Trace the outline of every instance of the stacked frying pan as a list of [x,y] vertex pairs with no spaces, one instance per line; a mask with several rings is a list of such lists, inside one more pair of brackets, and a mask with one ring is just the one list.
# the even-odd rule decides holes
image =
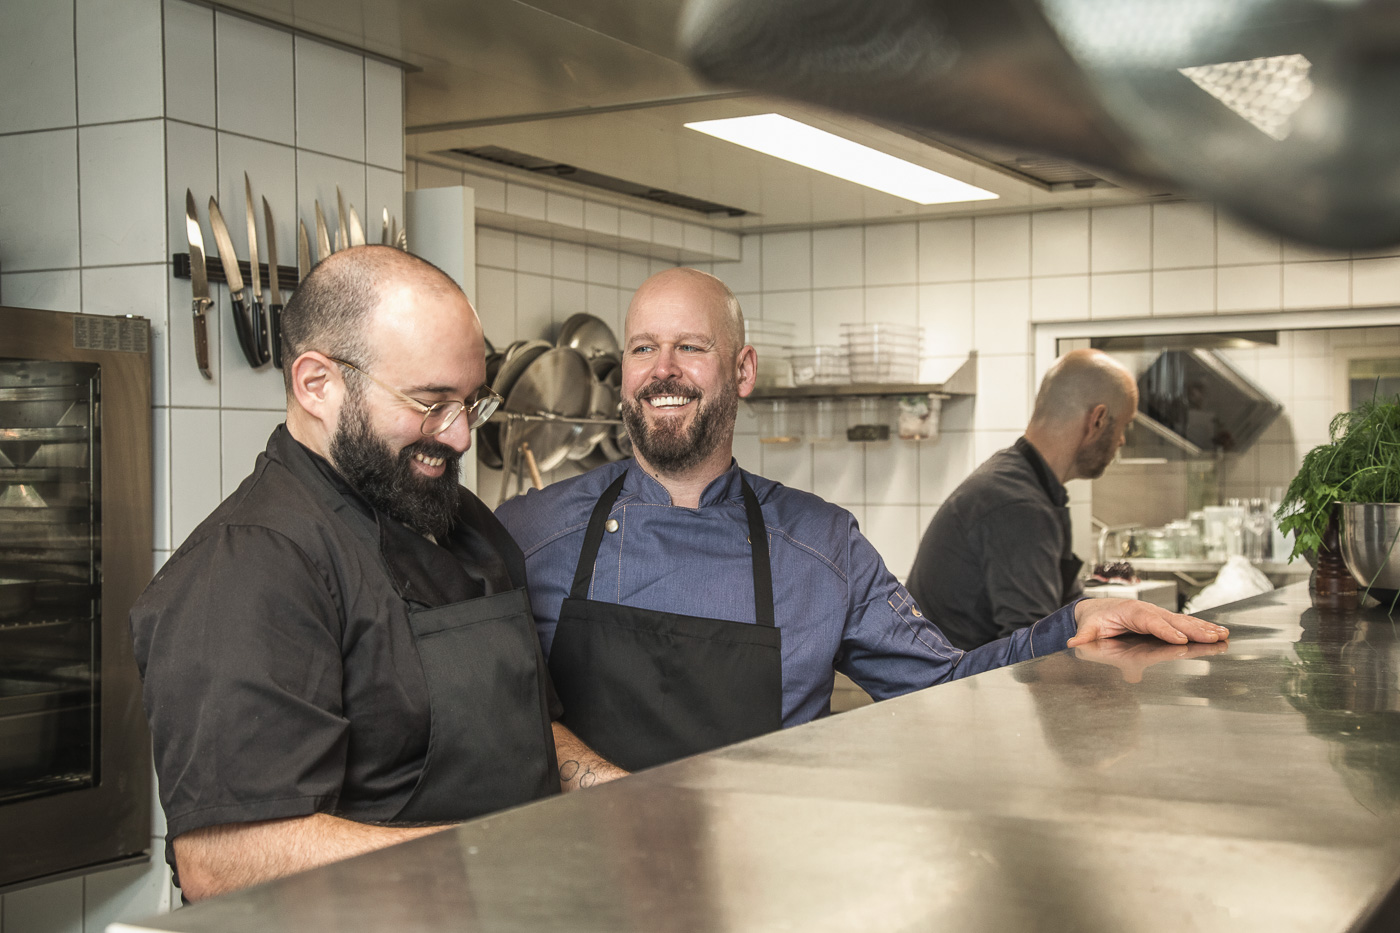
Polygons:
[[512,484],[524,488],[517,475],[532,457],[538,472],[554,469],[568,460],[577,461],[585,469],[630,456],[630,447],[618,419],[621,377],[620,353],[616,337],[608,325],[593,315],[575,314],[564,323],[554,345],[542,340],[515,341],[501,353],[491,352],[487,358],[487,376],[494,390],[505,399],[500,411],[477,431],[478,461],[488,468],[503,470],[501,500],[508,496]]

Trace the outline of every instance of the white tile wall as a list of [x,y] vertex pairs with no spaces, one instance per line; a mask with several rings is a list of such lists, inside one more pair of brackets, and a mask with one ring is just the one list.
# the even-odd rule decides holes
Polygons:
[[360,106],[346,106],[365,85],[365,65],[363,56],[302,37],[294,39],[296,145],[301,148],[360,162],[365,161],[365,111],[362,98]]
[[81,306],[81,277],[78,269],[22,272],[0,274],[0,302],[11,306],[60,311],[70,311]]
[[[197,200],[206,247],[213,250],[206,200],[219,197],[240,255],[245,255],[243,171],[250,173],[265,256],[262,197],[273,207],[282,265],[294,265],[296,217],[311,220],[311,199],[320,197],[334,228],[335,183],[361,212],[371,237],[379,232],[378,211],[366,210],[366,201],[389,206],[402,223],[402,84],[398,69],[199,5],[175,0],[84,0],[56,3],[15,0],[0,5],[0,182],[0,302],[61,310],[145,315],[153,325],[154,567],[240,482],[285,409],[280,373],[267,366],[251,371],[235,345],[224,287],[215,285],[209,326],[214,380],[205,380],[194,367],[190,282],[169,275],[169,254],[185,251],[184,196],[188,187]],[[170,907],[172,894],[162,858],[164,824],[158,813],[152,827],[153,863],[32,888],[0,897],[0,932],[101,931],[110,921],[139,919]],[[294,149],[298,128],[312,143],[350,159]]]
[[949,220],[921,222],[918,226],[919,236],[919,271],[920,281],[930,283],[969,281],[973,278],[973,252],[972,219],[955,219]]
[[83,127],[79,131],[79,168],[81,249],[85,266],[166,261],[163,200],[165,193],[163,120],[144,121]]
[[865,230],[861,227],[845,227],[814,231],[812,235],[812,261],[813,265],[812,286],[818,288],[862,286],[865,282]]
[[219,129],[293,146],[296,142],[294,40],[289,33],[218,11],[215,16],[217,112]]
[[1093,209],[1091,213],[1091,271],[1096,273],[1144,270],[1151,268],[1152,212],[1150,205]]
[[[75,267],[79,265],[78,142],[76,129],[61,129],[52,131],[0,136],[0,216],[7,219],[0,223],[0,269],[6,272]],[[4,97],[24,95],[0,94]]]
[[812,233],[793,232],[762,235],[762,287],[765,292],[811,288],[812,279]]
[[974,278],[981,279],[1024,277],[1030,274],[1030,215],[995,216],[975,218],[973,232]]
[[213,10],[187,3],[170,3],[165,5],[164,73],[166,117],[212,127],[216,125],[214,64]]
[[[6,89],[0,96],[0,134],[76,125],[75,29],[73,4],[40,0],[6,0],[0,7],[0,86]],[[0,157],[0,165],[10,166],[16,164]]]
[[869,286],[892,285],[912,285],[918,281],[917,226],[912,223],[871,226],[865,233],[865,284]]
[[1031,216],[1032,245],[1032,274],[1038,276],[1053,275],[1082,274],[1089,272],[1089,210],[1067,210],[1042,212]]
[[162,12],[160,0],[76,0],[77,105],[79,122],[83,124],[159,117],[163,115],[163,78],[161,57],[153,52],[162,44]]

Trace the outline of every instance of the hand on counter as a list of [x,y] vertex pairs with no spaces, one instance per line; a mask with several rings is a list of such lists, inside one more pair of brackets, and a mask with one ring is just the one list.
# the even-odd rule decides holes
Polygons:
[[1166,644],[1147,642],[1121,642],[1110,639],[1081,644],[1073,649],[1075,658],[1112,666],[1118,669],[1124,682],[1131,684],[1141,683],[1143,672],[1148,668],[1163,662],[1212,656],[1229,650],[1226,641],[1211,643]]
[[1076,635],[1067,642],[1067,646],[1073,647],[1131,632],[1153,635],[1163,641],[1178,645],[1193,642],[1215,643],[1225,641],[1230,633],[1226,628],[1191,616],[1172,612],[1142,601],[1110,598],[1082,599],[1075,607]]

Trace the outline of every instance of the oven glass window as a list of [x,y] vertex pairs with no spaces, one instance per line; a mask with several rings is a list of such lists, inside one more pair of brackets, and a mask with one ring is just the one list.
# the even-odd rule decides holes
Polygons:
[[0,359],[0,803],[43,796],[96,785],[99,780],[100,583],[101,579],[100,503],[99,368],[96,364]]

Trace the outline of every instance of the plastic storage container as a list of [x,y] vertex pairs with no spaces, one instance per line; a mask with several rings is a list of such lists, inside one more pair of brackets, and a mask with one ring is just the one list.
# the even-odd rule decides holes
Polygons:
[[796,443],[802,441],[805,424],[805,417],[802,407],[785,400],[760,400],[755,402],[760,442],[772,444],[783,443]]

